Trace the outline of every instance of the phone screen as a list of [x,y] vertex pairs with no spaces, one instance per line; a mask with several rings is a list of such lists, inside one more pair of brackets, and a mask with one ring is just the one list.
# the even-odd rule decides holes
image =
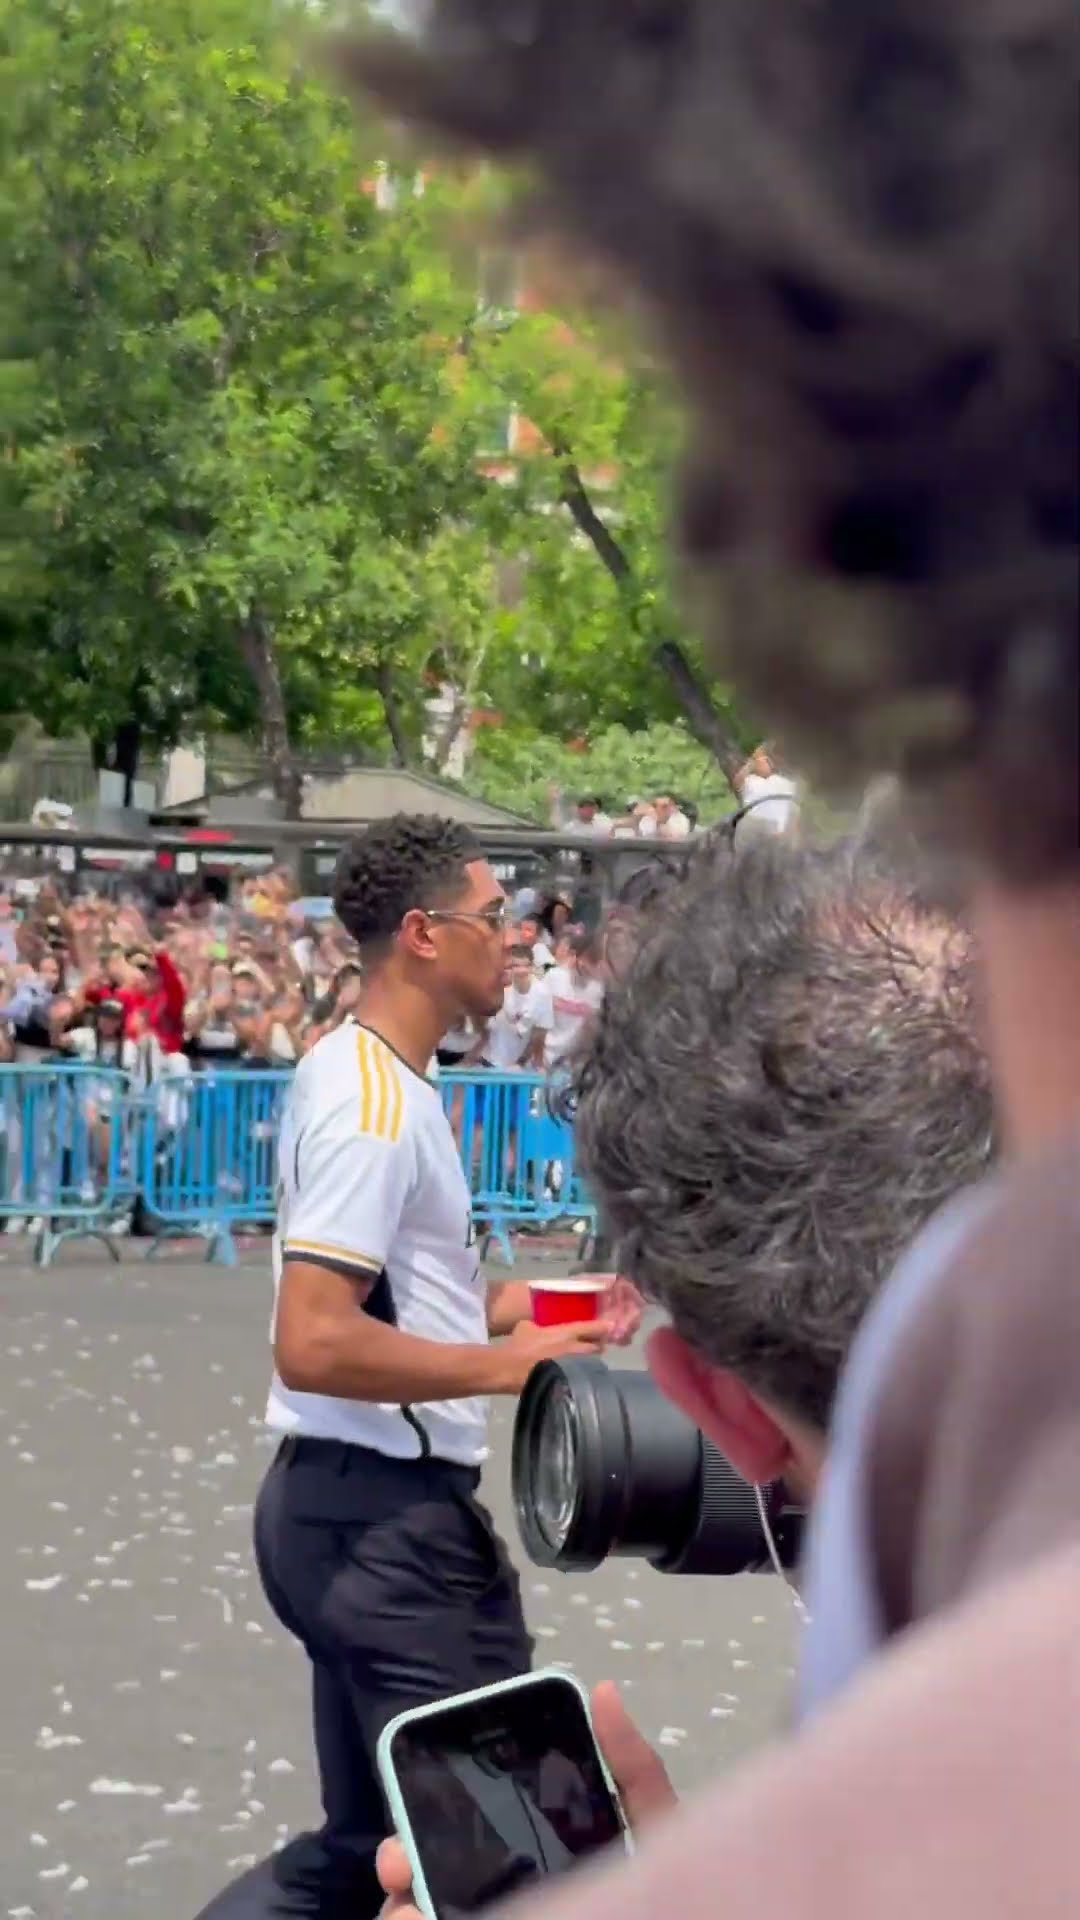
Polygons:
[[400,1730],[393,1740],[392,1759],[437,1920],[469,1920],[516,1890],[572,1869],[578,1861],[625,1837],[615,1801],[605,1779],[583,1702],[573,1685],[553,1677],[470,1704],[455,1706]]

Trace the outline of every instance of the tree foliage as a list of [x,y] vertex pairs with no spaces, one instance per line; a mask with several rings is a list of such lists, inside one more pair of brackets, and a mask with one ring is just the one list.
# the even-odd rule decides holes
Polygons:
[[668,523],[668,476],[674,464],[678,431],[675,403],[661,375],[629,346],[618,354],[580,309],[570,319],[527,301],[524,310],[493,325],[480,320],[469,342],[475,380],[530,423],[511,489],[526,558],[519,626],[510,637],[517,658],[504,658],[490,690],[497,706],[520,689],[532,720],[542,731],[590,736],[607,725],[637,730],[681,718],[729,777],[744,757],[745,736],[728,691],[707,686],[698,650],[680,608],[672,569]]
[[3,624],[23,669],[7,689],[55,729],[74,724],[102,737],[136,713],[149,733],[169,742],[202,719],[256,725],[286,789],[289,732],[317,724],[331,685],[371,687],[404,753],[411,703],[397,682],[432,625],[423,557],[434,544],[433,597],[445,600],[446,526],[483,519],[476,439],[451,384],[448,344],[458,323],[460,295],[428,236],[432,213],[419,196],[385,218],[362,180],[352,120],[271,33],[261,0],[6,0],[5,88],[13,109],[4,151],[3,254],[13,292],[4,311],[5,357],[21,404],[10,422],[4,482],[13,534],[0,577]]
[[731,809],[733,803],[728,784],[713,755],[691,736],[684,723],[655,722],[641,729],[616,724],[595,732],[577,747],[525,726],[481,729],[469,770],[469,787],[484,799],[545,822],[550,818],[553,788],[558,788],[567,804],[586,794],[598,796],[609,811],[620,814],[630,801],[668,793],[694,805],[705,823],[712,823]]
[[[5,112],[0,144],[0,399],[4,442],[0,473],[0,634],[11,669],[0,684],[0,708],[131,752],[220,728],[259,736],[286,805],[299,802],[293,746],[333,745],[441,767],[458,724],[475,705],[502,717],[502,745],[485,729],[474,777],[481,786],[578,741],[620,740],[680,719],[729,774],[746,742],[727,696],[705,691],[668,572],[665,481],[676,435],[674,407],[652,369],[600,342],[583,313],[567,324],[531,298],[514,318],[478,307],[476,247],[490,230],[492,176],[436,171],[419,194],[405,168],[392,209],[374,192],[386,136],[356,123],[302,59],[313,9],[254,0],[0,0],[0,60]],[[493,475],[488,424],[514,411],[530,428],[523,455]],[[453,712],[433,738],[425,703],[435,682],[454,689]],[[600,785],[641,785],[622,745]],[[685,733],[657,734],[674,754]]]

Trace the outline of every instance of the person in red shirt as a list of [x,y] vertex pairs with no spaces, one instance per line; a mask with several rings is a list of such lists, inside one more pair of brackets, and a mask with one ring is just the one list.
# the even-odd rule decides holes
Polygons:
[[129,991],[129,999],[134,996],[133,1004],[126,1008],[126,1031],[129,1037],[139,1038],[146,1033],[152,1034],[163,1054],[177,1054],[183,1050],[185,1040],[184,1017],[187,994],[184,982],[168,952],[162,947],[153,952],[142,949],[133,950],[127,957],[136,982]]
[[134,1037],[133,1024],[135,1013],[146,1003],[147,991],[144,975],[134,970],[122,946],[118,944],[106,948],[101,955],[99,978],[88,980],[81,994],[81,1001],[88,1006],[99,1006],[103,1000],[117,1001],[123,1007],[125,1037]]

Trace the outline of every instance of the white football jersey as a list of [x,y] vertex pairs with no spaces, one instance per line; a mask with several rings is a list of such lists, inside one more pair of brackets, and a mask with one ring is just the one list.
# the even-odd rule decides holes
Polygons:
[[[477,1252],[470,1194],[458,1150],[438,1091],[370,1030],[350,1022],[327,1034],[298,1065],[279,1142],[278,1224],[274,1242],[275,1303],[284,1259],[290,1255],[375,1284],[365,1309],[410,1334],[445,1343],[487,1344],[486,1287]],[[416,1405],[410,1409],[291,1391],[274,1374],[266,1419],[275,1431],[349,1441],[397,1458],[419,1457],[422,1431],[435,1457],[473,1466],[486,1457],[487,1401],[479,1398]]]

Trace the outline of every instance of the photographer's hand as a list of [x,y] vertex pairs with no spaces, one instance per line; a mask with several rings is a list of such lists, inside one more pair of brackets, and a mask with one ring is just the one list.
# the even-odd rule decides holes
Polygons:
[[[613,1777],[632,1828],[637,1833],[674,1808],[678,1801],[662,1762],[631,1720],[614,1683],[601,1683],[592,1696],[593,1721],[598,1743]],[[397,1839],[390,1839],[380,1847],[377,1864],[380,1882],[388,1897],[383,1912],[383,1920],[422,1920],[411,1900],[411,1875],[405,1851]]]

